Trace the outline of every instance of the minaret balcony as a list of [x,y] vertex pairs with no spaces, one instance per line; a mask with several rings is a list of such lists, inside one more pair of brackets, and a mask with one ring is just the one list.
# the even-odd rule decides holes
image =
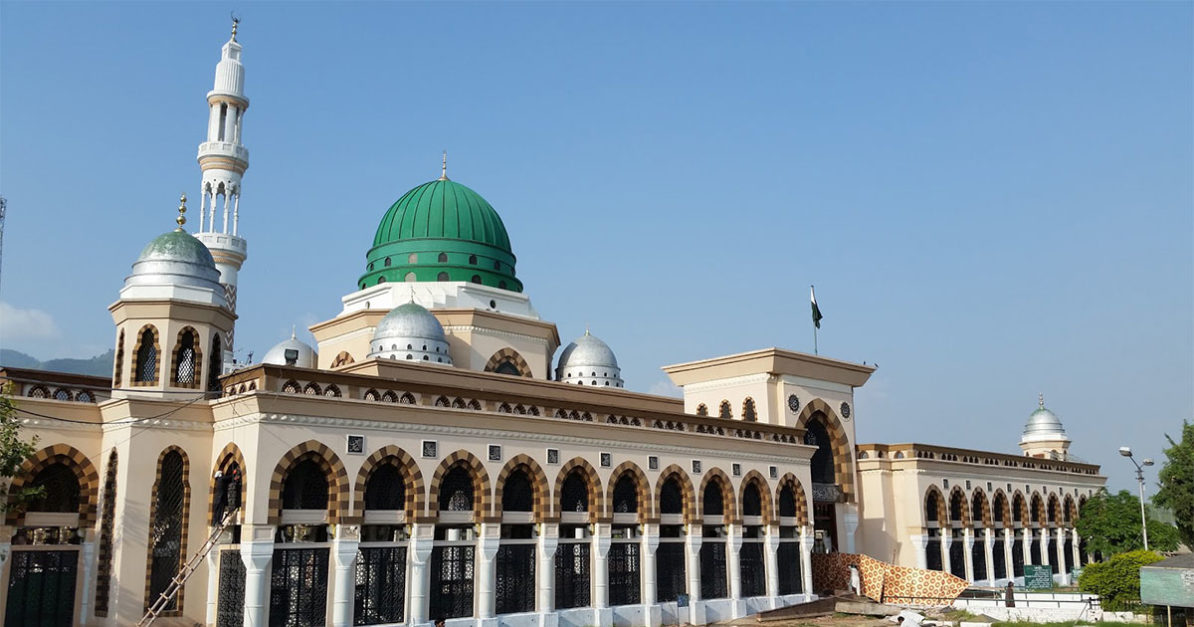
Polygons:
[[244,163],[247,165],[249,156],[248,149],[237,143],[218,141],[200,143],[198,151],[198,159],[202,161],[206,157],[223,157],[235,159]]

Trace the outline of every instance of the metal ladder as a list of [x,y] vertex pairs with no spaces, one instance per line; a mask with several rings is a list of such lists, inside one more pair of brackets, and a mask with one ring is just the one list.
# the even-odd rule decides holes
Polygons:
[[202,561],[213,549],[217,544],[218,539],[225,529],[232,521],[239,508],[230,508],[223,518],[200,549],[196,552],[171,581],[170,585],[166,588],[149,608],[138,623],[136,627],[146,627],[158,618],[159,614],[164,611]]

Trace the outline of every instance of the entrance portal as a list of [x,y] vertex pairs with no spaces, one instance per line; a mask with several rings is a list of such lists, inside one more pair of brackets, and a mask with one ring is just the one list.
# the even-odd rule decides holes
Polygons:
[[814,552],[840,551],[842,547],[837,534],[836,505],[841,495],[841,488],[836,482],[832,444],[823,413],[817,413],[807,422],[804,444],[818,447],[810,461],[810,470],[812,485],[814,539]]

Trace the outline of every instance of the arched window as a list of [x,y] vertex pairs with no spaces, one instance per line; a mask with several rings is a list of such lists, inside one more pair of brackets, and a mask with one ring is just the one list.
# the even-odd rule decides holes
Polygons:
[[660,514],[679,514],[683,513],[683,495],[682,490],[677,479],[673,476],[668,478],[663,485],[660,492]]
[[976,491],[972,497],[971,510],[971,519],[977,527],[983,520],[984,497],[981,493]]
[[387,256],[384,260],[384,266],[387,267],[391,267],[392,263],[391,258]]
[[468,259],[468,263],[471,265],[477,265],[477,257],[475,254],[471,254]]
[[438,258],[438,262],[441,263],[447,263],[448,261],[448,255],[445,253],[439,253]]
[[951,522],[961,522],[963,519],[963,513],[964,501],[960,492],[955,492],[950,496],[949,513]]
[[706,486],[703,495],[703,516],[713,516],[724,515],[723,489],[721,480],[715,476]]
[[795,517],[797,514],[797,508],[795,494],[791,486],[787,485],[780,491],[778,503],[779,516],[784,517]]
[[526,471],[520,468],[510,474],[503,485],[502,498],[502,512],[528,512],[533,511],[534,496],[532,483]]
[[1024,504],[1023,497],[1017,493],[1013,498],[1012,515],[1013,522],[1018,523],[1023,522],[1022,517],[1022,513]]
[[406,272],[404,279],[405,282],[416,282],[417,280],[416,274],[413,272]]
[[500,289],[507,289],[507,285],[506,281],[502,280],[504,281],[499,281],[499,285],[498,285]]
[[732,409],[730,404],[728,400],[722,400],[719,406],[719,417],[726,419],[732,418]]
[[134,381],[141,383],[152,383],[157,381],[157,369],[158,351],[156,330],[151,326],[146,326],[140,335],[139,344],[136,354],[136,362],[134,372]]
[[408,256],[408,263],[411,264],[416,264],[418,260],[418,256],[417,253],[410,253]]
[[[185,489],[184,461],[179,450],[170,450],[161,458],[158,479],[151,497],[153,501],[153,517],[151,522],[149,547],[151,562],[149,575],[150,583],[148,599],[157,599],[166,589],[179,570],[183,556]],[[167,611],[177,610],[178,596],[175,596],[167,607]]]
[[561,512],[587,512],[589,507],[588,490],[588,484],[581,469],[577,468],[569,473],[561,488]]
[[461,512],[471,512],[474,508],[474,487],[472,478],[467,469],[462,466],[455,466],[443,478],[439,493],[439,507],[440,511]]
[[198,337],[196,332],[188,326],[180,334],[174,354],[174,366],[172,374],[173,383],[179,386],[190,387],[197,385],[199,376],[198,367]]
[[630,473],[624,473],[618,480],[615,485],[613,493],[613,497],[614,513],[638,513],[638,496],[636,483]]
[[282,500],[282,509],[309,510],[327,510],[329,494],[329,485],[327,477],[319,463],[312,459],[307,459],[299,462],[290,469],[283,483]]
[[386,282],[386,277],[384,276],[380,276],[377,281],[377,284],[382,284]]
[[449,281],[449,276],[447,272],[440,272],[437,276],[437,281],[444,282]]
[[744,490],[742,500],[742,512],[743,516],[761,516],[762,512],[761,497],[757,485],[752,482],[747,485]]
[[115,359],[113,382],[113,387],[119,388],[122,384],[124,351],[125,332],[121,329],[118,336]]
[[220,335],[218,332],[213,334],[211,344],[211,351],[209,355],[208,383],[207,390],[213,392],[221,391],[219,377],[222,373],[222,367],[223,359]]
[[405,483],[397,467],[392,464],[384,464],[375,468],[368,480],[365,487],[365,510],[401,510],[405,508]]
[[55,390],[53,397],[55,400],[62,401],[70,401],[72,397],[70,392],[63,388],[59,388]]
[[1001,493],[997,493],[993,503],[993,521],[997,523],[1005,523],[1004,511],[1007,506],[1005,496]]
[[814,454],[810,462],[811,479],[814,483],[835,484],[834,457],[831,439],[827,428],[824,423],[824,415],[818,414],[807,423],[804,441],[806,445],[817,446],[818,450]]
[[708,416],[708,407],[703,403],[698,405],[696,411],[696,415],[701,416]]
[[925,519],[929,524],[940,523],[939,513],[940,509],[940,500],[937,492],[934,490],[927,495],[925,503]]
[[501,262],[499,261],[494,261],[493,266],[495,271],[496,270],[501,270]]
[[39,489],[43,491],[42,495],[28,502],[27,510],[33,512],[78,513],[80,504],[80,485],[77,477],[72,469],[63,463],[59,462],[47,466],[37,473],[29,487],[35,490]]
[[757,421],[757,417],[754,400],[748,397],[744,402],[742,415],[744,421],[753,422]]
[[482,282],[480,275],[472,275],[471,279],[470,279],[472,283],[479,284]]

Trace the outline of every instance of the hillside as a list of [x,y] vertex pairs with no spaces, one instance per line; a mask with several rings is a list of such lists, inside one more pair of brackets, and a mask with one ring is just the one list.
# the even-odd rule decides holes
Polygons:
[[0,366],[7,366],[17,368],[26,368],[106,377],[110,375],[113,367],[114,349],[94,357],[85,359],[73,358],[52,359],[44,362],[30,355],[11,349],[0,349]]

